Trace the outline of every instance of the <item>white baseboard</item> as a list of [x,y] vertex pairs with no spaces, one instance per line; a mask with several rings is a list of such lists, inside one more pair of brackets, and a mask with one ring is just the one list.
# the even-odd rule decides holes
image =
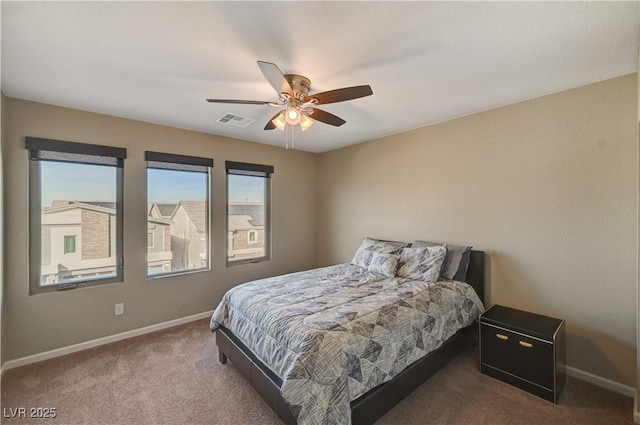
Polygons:
[[2,374],[7,370],[50,359],[92,348],[157,331],[165,329],[205,318],[211,317],[214,311],[205,312],[148,326],[105,337],[100,338],[44,352],[4,362],[2,365]]
[[567,375],[571,376],[590,383],[629,397],[636,397],[636,389],[633,387],[608,379],[582,370],[570,366],[566,366],[566,371]]
[[634,397],[634,423],[640,424],[640,413],[638,409],[638,395],[637,390]]

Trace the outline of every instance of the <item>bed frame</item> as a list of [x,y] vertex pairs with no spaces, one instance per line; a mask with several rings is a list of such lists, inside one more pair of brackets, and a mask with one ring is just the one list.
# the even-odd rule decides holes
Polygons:
[[[442,346],[408,367],[391,380],[367,392],[351,403],[352,425],[369,425],[381,417],[419,386],[443,367],[476,338],[477,326],[472,325],[460,330],[445,342]],[[284,423],[290,425],[296,424],[296,420],[290,412],[287,404],[280,394],[282,380],[263,363],[227,328],[220,326],[216,333],[216,342],[219,352],[219,361],[225,365],[229,359],[277,414]],[[480,299],[484,302],[485,276],[485,253],[481,251],[471,251],[469,267],[466,280],[476,291]]]

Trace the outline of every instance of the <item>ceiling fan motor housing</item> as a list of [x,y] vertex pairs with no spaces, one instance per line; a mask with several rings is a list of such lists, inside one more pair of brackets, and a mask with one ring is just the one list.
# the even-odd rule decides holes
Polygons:
[[310,89],[311,83],[309,79],[303,76],[295,74],[285,74],[284,76],[290,85],[293,92],[296,100],[301,101],[308,95]]

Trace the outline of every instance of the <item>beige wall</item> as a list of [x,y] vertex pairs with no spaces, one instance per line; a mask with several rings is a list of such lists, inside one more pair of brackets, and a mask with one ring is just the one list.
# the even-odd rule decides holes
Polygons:
[[363,236],[409,241],[420,239],[470,244],[488,253],[488,305],[498,303],[567,319],[567,361],[570,366],[634,387],[636,382],[636,257],[637,199],[636,74],[618,78],[395,135],[319,155],[318,168],[318,266],[350,261]]
[[[3,107],[5,136],[2,141],[5,173],[4,211],[5,233],[5,264],[12,264],[5,271],[5,317],[3,362],[57,348],[215,309],[225,291],[237,284],[252,279],[315,267],[316,260],[316,158],[313,154],[189,131],[8,98]],[[125,162],[124,222],[125,278],[124,283],[28,296],[28,289],[28,178],[27,152],[24,148],[24,136],[30,136],[125,147],[128,156]],[[147,209],[144,198],[146,173],[144,157],[144,150],[149,150],[214,158],[215,164],[212,173],[212,271],[151,280],[145,280],[146,213]],[[272,261],[225,267],[225,160],[270,164],[275,167],[272,183]],[[114,303],[125,302],[125,316],[114,316]]]

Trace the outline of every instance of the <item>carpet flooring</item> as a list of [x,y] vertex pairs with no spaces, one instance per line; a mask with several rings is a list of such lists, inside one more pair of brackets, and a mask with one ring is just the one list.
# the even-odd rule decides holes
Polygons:
[[[147,424],[280,425],[280,420],[231,364],[219,364],[213,335],[208,331],[208,320],[199,320],[188,324],[27,366],[7,371],[1,381],[2,424]],[[470,349],[456,358],[376,423],[380,425],[403,424],[463,425],[472,424],[510,425],[519,424],[546,424],[617,425],[632,424],[633,399],[569,377],[558,406],[479,373],[476,350]],[[9,417],[18,412],[17,408],[25,408],[28,417],[32,408],[55,408],[56,419],[46,419]]]

